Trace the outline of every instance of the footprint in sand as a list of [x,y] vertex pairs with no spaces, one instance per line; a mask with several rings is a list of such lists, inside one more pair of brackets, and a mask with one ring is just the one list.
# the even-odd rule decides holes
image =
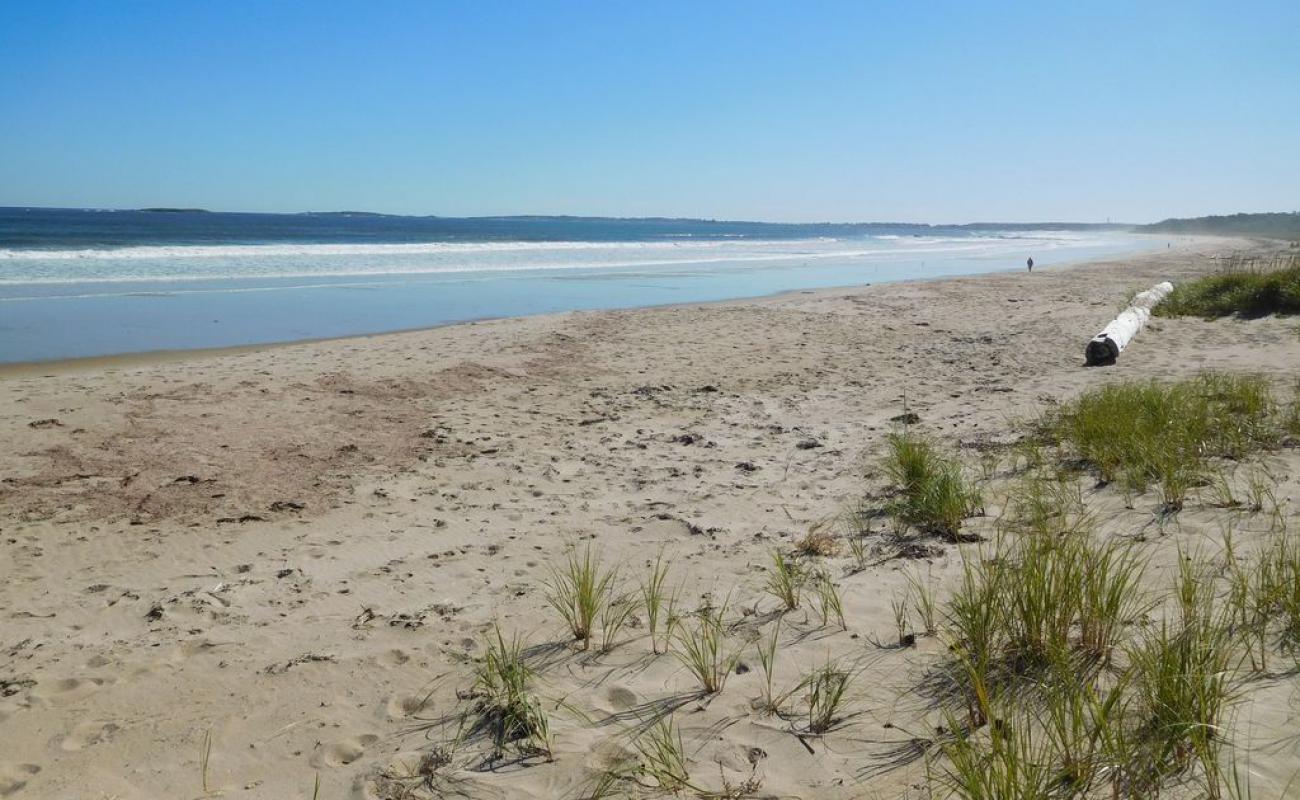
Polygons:
[[615,686],[608,689],[606,693],[606,699],[614,711],[624,711],[634,708],[640,701],[639,697],[635,692],[625,687]]
[[32,699],[41,702],[60,701],[73,701],[81,699],[93,693],[107,681],[102,678],[66,678],[50,681],[41,681],[31,690],[30,695]]
[[42,771],[38,765],[27,763],[15,764],[17,765],[0,764],[0,797],[8,797],[15,794],[24,787],[33,776]]
[[385,706],[386,713],[390,719],[401,719],[411,717],[420,713],[429,706],[429,699],[427,695],[406,694],[396,694],[389,698]]
[[379,737],[372,734],[365,734],[340,740],[319,749],[312,755],[311,764],[315,767],[337,767],[349,764],[357,760],[364,754],[367,747],[377,741]]
[[60,740],[59,745],[61,749],[67,752],[76,752],[107,740],[121,728],[118,724],[109,722],[87,721],[76,725],[70,734]]
[[410,656],[402,649],[392,649],[380,655],[376,658],[377,663],[383,667],[395,667],[400,666],[406,663],[410,660]]

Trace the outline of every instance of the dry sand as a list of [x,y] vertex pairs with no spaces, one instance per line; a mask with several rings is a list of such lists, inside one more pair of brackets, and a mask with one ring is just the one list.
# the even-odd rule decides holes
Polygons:
[[[787,615],[778,684],[787,684],[831,655],[860,665],[848,721],[823,738],[793,736],[791,723],[752,711],[761,680],[751,647],[723,693],[707,702],[692,696],[693,680],[671,655],[651,656],[642,626],[607,656],[574,652],[542,591],[549,568],[572,542],[591,540],[633,588],[660,547],[666,549],[686,607],[730,596],[737,643],[771,621],[775,602],[759,589],[769,552],[841,513],[874,487],[882,440],[906,404],[923,428],[976,459],[980,447],[1014,439],[1012,420],[1105,381],[1216,369],[1261,371],[1291,384],[1300,356],[1294,321],[1156,320],[1112,368],[1083,369],[1083,346],[1136,289],[1213,270],[1217,257],[1270,244],[1204,239],[1153,255],[1063,269],[809,292],[719,304],[492,321],[400,334],[212,354],[0,370],[0,798],[176,798],[204,796],[201,747],[211,737],[207,789],[227,797],[310,798],[319,773],[321,798],[392,796],[415,766],[423,749],[455,734],[454,715],[492,620],[530,641],[552,719],[555,760],[472,770],[483,748],[469,745],[446,773],[465,797],[572,797],[629,742],[624,734],[653,709],[676,707],[697,782],[712,788],[760,777],[763,795],[812,798],[922,796],[925,703],[911,688],[940,645],[928,637],[910,650],[879,648],[893,627],[890,603],[918,567],[948,581],[958,561],[954,546],[929,540],[924,560],[897,558],[881,538],[878,565],[852,573],[847,552],[826,562],[841,582],[849,631],[820,627],[814,612]],[[1275,797],[1300,760],[1293,678],[1262,684],[1239,716],[1252,744],[1257,796]],[[1224,513],[1193,506],[1148,541],[1157,563],[1179,544],[1212,542]],[[1095,499],[1105,528],[1131,533],[1151,530],[1153,497],[1125,504],[1101,491]],[[1294,520],[1296,450],[1271,455],[1284,514]]]

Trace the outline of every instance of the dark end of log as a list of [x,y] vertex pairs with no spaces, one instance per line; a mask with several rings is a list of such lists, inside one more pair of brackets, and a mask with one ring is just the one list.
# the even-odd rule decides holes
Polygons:
[[1089,342],[1085,350],[1085,357],[1087,366],[1102,366],[1113,365],[1116,361],[1119,353],[1118,346],[1107,336],[1098,336]]

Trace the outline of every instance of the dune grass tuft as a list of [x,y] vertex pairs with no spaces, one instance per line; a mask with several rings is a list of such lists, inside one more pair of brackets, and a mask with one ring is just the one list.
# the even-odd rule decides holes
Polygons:
[[1063,470],[1047,470],[1040,468],[1029,470],[1017,484],[1009,497],[1007,522],[1012,529],[1022,533],[1052,536],[1079,531],[1087,525],[1088,520],[1084,508],[1082,490],[1076,475]]
[[694,788],[691,783],[685,750],[680,732],[670,716],[661,720],[636,742],[641,764],[641,772],[654,781],[656,787],[662,791],[674,794]]
[[618,570],[602,570],[599,556],[588,546],[580,557],[576,547],[570,547],[563,567],[551,567],[551,577],[546,586],[546,596],[548,603],[560,613],[576,641],[581,641],[584,649],[589,649],[597,620],[611,600]]
[[986,734],[954,726],[958,733],[942,748],[947,760],[940,782],[946,786],[952,796],[966,800],[1047,800],[1068,795],[1059,792],[1060,778],[1052,763],[1050,745],[1035,726],[1025,719],[1027,715],[1009,709],[997,717],[1003,723]]
[[909,632],[910,628],[910,615],[909,596],[905,594],[900,597],[896,596],[891,599],[891,609],[897,637],[897,647],[903,648],[915,643],[915,636]]
[[1282,420],[1282,427],[1284,431],[1294,437],[1300,437],[1300,378],[1293,383],[1291,400],[1285,407]]
[[1009,544],[999,539],[990,552],[965,560],[962,580],[947,605],[946,630],[955,657],[948,676],[964,700],[970,726],[978,727],[988,720],[988,708],[996,694],[1033,684],[1054,669],[1066,672],[1083,671],[1110,663],[1126,626],[1140,617],[1148,607],[1141,591],[1143,564],[1128,546],[1116,542],[1096,543],[1086,534],[1054,538],[1030,536]]
[[957,540],[963,520],[977,512],[982,502],[981,493],[963,476],[960,461],[944,454],[928,440],[917,434],[906,431],[888,436],[884,470],[898,492],[889,510],[899,520],[928,532],[936,533]]
[[1136,381],[1107,385],[1085,393],[1042,422],[1040,431],[1067,447],[1105,482],[1120,482],[1126,490],[1141,494],[1152,484],[1158,485],[1164,505],[1173,510],[1181,508],[1192,487],[1207,484],[1210,458],[1239,459],[1277,442],[1280,433],[1269,381],[1261,376],[1204,372],[1193,378],[1174,382]]
[[772,715],[779,715],[788,699],[802,687],[798,684],[794,688],[779,692],[775,689],[775,674],[777,657],[781,650],[781,621],[779,617],[767,638],[759,641],[756,646],[756,652],[763,675],[762,695],[758,700],[755,706],[760,713]]
[[1243,561],[1232,553],[1231,537],[1227,539],[1228,608],[1234,633],[1248,643],[1247,654],[1252,671],[1268,674],[1270,653],[1275,649],[1290,656],[1294,667],[1300,667],[1300,542],[1283,530],[1273,533],[1264,549],[1252,559]]
[[611,652],[619,642],[619,635],[631,619],[637,606],[634,593],[625,593],[612,598],[602,608],[599,617],[601,633],[601,642],[599,652],[603,654]]
[[641,585],[641,593],[651,645],[652,652],[658,654],[660,650],[660,643],[666,649],[673,624],[676,606],[677,592],[666,588],[668,565],[664,559],[664,553],[662,548],[656,556],[648,577]]
[[1235,696],[1241,643],[1233,640],[1233,609],[1222,604],[1214,565],[1182,555],[1169,617],[1143,630],[1132,624],[1152,610],[1141,593],[1143,566],[1126,546],[1112,543],[1094,544],[1080,536],[1057,540],[1031,536],[970,564],[948,608],[948,621],[956,633],[951,678],[961,689],[956,709],[966,709],[963,720],[948,710],[948,727],[955,735],[945,746],[944,782],[957,797],[1091,797],[1098,790],[1115,797],[1153,797],[1173,777],[1194,772],[1211,797],[1220,797],[1226,718]]
[[908,593],[908,599],[910,606],[918,612],[925,634],[933,636],[938,631],[936,588],[932,568],[927,573],[925,578],[911,572],[906,573],[909,588]]
[[683,621],[677,626],[673,637],[677,647],[675,654],[687,669],[697,680],[702,691],[707,694],[714,694],[721,691],[740,657],[740,649],[732,649],[727,638],[724,618],[727,607],[725,602],[720,608],[701,608],[694,616],[693,624]]
[[814,734],[822,734],[832,729],[841,719],[852,676],[850,672],[828,659],[825,664],[812,671],[803,681],[802,686],[807,690],[808,714],[807,730]]
[[772,563],[766,574],[765,591],[780,601],[783,611],[791,611],[798,608],[801,601],[803,588],[808,578],[807,572],[796,560],[786,557],[780,550],[774,549],[771,553]]
[[1217,785],[1221,749],[1227,738],[1223,729],[1230,704],[1233,700],[1240,657],[1239,643],[1234,641],[1231,609],[1218,603],[1216,573],[1196,560],[1183,556],[1175,592],[1178,603],[1178,613],[1129,650],[1129,672],[1140,721],[1138,731],[1146,773],[1153,782],[1183,771],[1196,762]]
[[818,608],[822,626],[828,626],[833,619],[841,630],[848,630],[841,597],[837,586],[830,574],[824,570],[816,573],[813,579],[818,602]]
[[489,732],[498,754],[511,746],[548,752],[550,747],[549,722],[540,701],[532,691],[534,672],[524,660],[522,643],[517,636],[507,640],[497,625],[488,640],[484,659],[476,666],[473,694],[477,700],[475,710],[479,717],[476,729]]
[[1235,261],[1215,274],[1178,285],[1153,311],[1160,316],[1193,316],[1212,318],[1234,315],[1245,317],[1257,317],[1272,314],[1292,315],[1300,313],[1300,255],[1271,261]]
[[212,742],[212,732],[209,727],[205,731],[200,743],[200,760],[201,782],[203,793],[206,795],[213,793],[209,787],[209,772]]

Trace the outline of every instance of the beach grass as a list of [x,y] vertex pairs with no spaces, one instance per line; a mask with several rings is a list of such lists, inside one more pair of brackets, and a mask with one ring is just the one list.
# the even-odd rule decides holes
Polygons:
[[1031,536],[971,562],[946,614],[954,649],[947,670],[960,691],[944,713],[955,736],[944,745],[943,783],[958,797],[1084,797],[1100,781],[1117,797],[1154,797],[1168,781],[1192,772],[1211,798],[1223,789],[1222,761],[1229,738],[1225,723],[1238,693],[1242,640],[1234,639],[1236,611],[1222,598],[1214,564],[1193,555],[1181,555],[1178,576],[1166,594],[1174,610],[1152,625],[1139,624],[1156,606],[1141,589],[1145,584],[1143,565],[1123,543],[1092,543],[1078,536],[1056,541]]
[[813,579],[813,585],[817,595],[818,607],[822,626],[828,626],[833,619],[841,630],[847,630],[847,623],[845,617],[842,598],[838,587],[834,580],[829,573],[823,570],[818,572]]
[[[1288,410],[1275,401],[1271,382],[1259,376],[1204,373],[1180,382],[1130,381],[1094,388],[1032,424],[1033,456],[1001,485],[1003,514],[980,530],[994,534],[974,545],[932,521],[947,512],[930,504],[946,480],[962,503],[959,524],[981,498],[964,477],[961,461],[910,432],[892,436],[885,470],[896,490],[891,509],[922,529],[949,531],[962,562],[957,584],[940,597],[933,570],[903,569],[906,587],[891,600],[899,650],[916,644],[912,618],[946,647],[913,656],[928,661],[922,686],[937,733],[927,759],[930,789],[956,798],[1132,798],[1161,796],[1172,785],[1193,786],[1207,798],[1231,797],[1241,782],[1231,732],[1234,706],[1248,687],[1246,676],[1269,677],[1279,653],[1300,665],[1300,546],[1289,536],[1272,490],[1275,475],[1257,461],[1224,468],[1280,442]],[[829,653],[792,685],[779,685],[777,662],[809,632],[809,616],[845,629],[843,592],[822,560],[837,553],[832,537],[797,539],[792,552],[773,549],[760,588],[780,601],[771,628],[755,627],[756,655],[762,678],[750,709],[806,738],[829,736],[847,726],[856,671]],[[730,599],[676,619],[663,552],[651,564],[639,592],[618,593],[616,569],[606,569],[592,549],[574,550],[552,574],[547,600],[561,611],[575,636],[611,649],[634,610],[645,610],[653,641],[660,636],[697,685],[699,700],[724,693],[729,676],[740,672],[741,649],[726,621]],[[1229,522],[1220,555],[1178,551],[1170,579],[1153,576],[1140,540],[1114,535],[1092,519],[1079,471],[1089,469],[1128,492],[1159,485],[1165,503],[1183,502],[1192,487],[1205,485],[1232,515],[1259,513],[1272,503],[1273,522],[1242,556]],[[518,638],[508,640],[497,627],[474,681],[476,727],[491,734],[495,754],[512,747],[527,756],[549,751],[549,724]],[[701,789],[690,774],[682,733],[669,714],[639,730],[632,762],[600,774],[588,796],[610,796],[633,786],[698,797],[746,797],[723,776],[721,790]],[[816,606],[800,623],[787,613],[805,601]],[[796,636],[783,643],[782,623],[796,626]]]
[[1300,668],[1300,542],[1283,530],[1272,533],[1261,551],[1249,559],[1238,558],[1233,551],[1230,534],[1225,536],[1226,570],[1229,587],[1227,598],[1234,632],[1248,642],[1247,654],[1252,671],[1261,674],[1269,674],[1271,654],[1275,649],[1291,658],[1290,668]]
[[938,631],[937,612],[938,607],[936,586],[932,570],[928,570],[926,575],[923,579],[919,574],[909,571],[906,575],[908,583],[908,596],[910,605],[920,616],[924,633],[932,636]]
[[795,560],[784,555],[780,550],[774,549],[771,553],[772,564],[766,571],[765,591],[779,601],[783,611],[792,611],[798,608],[801,602],[803,589],[808,577],[806,570]]
[[476,667],[472,694],[477,700],[475,710],[478,715],[477,729],[488,732],[498,753],[512,746],[548,751],[550,746],[549,720],[539,699],[533,691],[534,672],[524,659],[524,648],[518,636],[507,639],[498,624],[487,639],[484,657]]
[[631,619],[637,607],[634,593],[625,593],[611,598],[601,609],[599,616],[601,635],[600,653],[610,653],[619,643],[619,636]]
[[1291,399],[1285,406],[1282,421],[1283,431],[1292,436],[1300,437],[1300,379],[1297,379],[1293,385]]
[[1022,477],[1009,496],[1008,524],[1019,532],[1043,535],[1056,535],[1077,530],[1087,524],[1080,483],[1077,476],[1066,470],[1050,470],[1040,467],[1029,471]]
[[854,570],[860,572],[866,569],[869,564],[869,554],[867,538],[863,535],[856,535],[848,538],[850,553],[852,558]]
[[561,615],[576,641],[582,642],[583,649],[589,649],[598,618],[612,599],[617,570],[602,570],[600,558],[588,545],[580,556],[575,546],[570,548],[563,566],[551,568],[551,575],[545,590],[548,603]]
[[659,653],[661,641],[665,648],[674,620],[677,592],[666,587],[669,568],[662,549],[657,554],[646,580],[642,582],[640,588],[652,652]]
[[[1141,493],[1156,484],[1167,509],[1180,510],[1192,488],[1209,483],[1210,461],[1215,458],[1239,460],[1258,450],[1277,444],[1282,430],[1270,382],[1262,376],[1204,372],[1193,378],[1173,382],[1133,381],[1107,385],[1089,391],[1044,418],[1038,427],[1048,441],[1064,445],[1081,463],[1092,469],[1103,483],[1119,482],[1126,491]],[[1042,517],[1030,504],[1029,518]]]
[[1300,313],[1300,255],[1263,262],[1255,260],[1233,261],[1218,272],[1177,286],[1154,310],[1157,315],[1170,317],[1189,316],[1216,318],[1227,316],[1258,317],[1272,314],[1289,315]]
[[659,721],[636,742],[641,764],[641,772],[653,781],[659,790],[673,795],[692,788],[683,739],[674,721],[670,716]]
[[1130,651],[1132,684],[1142,722],[1139,736],[1144,741],[1146,773],[1155,786],[1162,779],[1185,770],[1195,762],[1211,773],[1217,769],[1219,748],[1224,740],[1222,725],[1233,694],[1233,650],[1228,626],[1220,621],[1205,619],[1182,625],[1162,624],[1155,635]]
[[909,596],[905,594],[891,598],[890,604],[896,635],[896,643],[899,648],[904,648],[914,642],[914,636],[908,632],[911,630]]
[[820,735],[830,730],[840,721],[845,705],[852,676],[850,672],[828,658],[826,662],[806,676],[801,684],[807,692],[807,729],[810,733]]
[[674,630],[675,654],[690,674],[695,677],[702,692],[706,694],[715,694],[721,692],[740,657],[740,649],[733,649],[728,640],[724,619],[728,603],[723,603],[721,607],[701,609],[693,615],[693,622],[683,621]]
[[786,703],[799,689],[800,685],[778,693],[775,686],[775,674],[778,657],[781,652],[781,619],[778,618],[766,638],[760,639],[756,646],[756,653],[763,675],[762,694],[756,704],[756,709],[765,715],[780,715]]
[[883,469],[898,493],[889,506],[890,512],[903,523],[956,540],[964,519],[976,513],[982,501],[980,493],[964,476],[959,460],[942,452],[934,443],[913,431],[889,434]]
[[932,782],[948,790],[949,795],[964,800],[1046,800],[1058,796],[1059,778],[1054,767],[1049,743],[1034,724],[1030,724],[1023,712],[1009,708],[997,716],[1004,722],[990,734],[964,729],[952,719],[948,725],[958,732],[942,749],[946,762],[940,775],[932,778]]
[[[1195,787],[1199,797],[1242,797],[1238,753],[1232,741],[1233,708],[1249,688],[1249,675],[1273,677],[1278,654],[1288,675],[1300,662],[1300,546],[1288,532],[1273,489],[1276,479],[1265,465],[1249,461],[1241,471],[1222,467],[1280,443],[1289,411],[1274,400],[1271,382],[1259,376],[1205,373],[1182,382],[1121,382],[1086,392],[1051,416],[1035,433],[1037,458],[1011,487],[993,542],[965,550],[959,583],[942,609],[940,631],[950,650],[939,662],[938,702],[946,723],[930,784],[960,798],[1154,797],[1175,784]],[[1181,501],[1188,487],[1216,475],[1210,507],[1252,516],[1272,506],[1267,526],[1253,525],[1252,553],[1242,557],[1228,516],[1221,557],[1178,550],[1171,581],[1153,580],[1141,543],[1097,532],[1071,472],[1081,465],[1128,490],[1159,484],[1166,502]],[[1181,482],[1169,483],[1169,462],[1177,462]],[[1242,498],[1233,490],[1245,478]]]

